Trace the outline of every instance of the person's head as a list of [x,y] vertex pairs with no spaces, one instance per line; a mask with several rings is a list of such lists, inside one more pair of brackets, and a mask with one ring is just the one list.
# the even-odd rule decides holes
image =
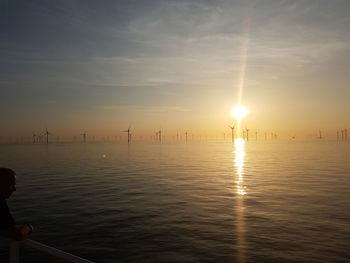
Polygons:
[[12,170],[8,168],[0,168],[0,198],[3,199],[9,198],[14,191],[16,191],[15,184],[16,186],[16,179],[15,172]]

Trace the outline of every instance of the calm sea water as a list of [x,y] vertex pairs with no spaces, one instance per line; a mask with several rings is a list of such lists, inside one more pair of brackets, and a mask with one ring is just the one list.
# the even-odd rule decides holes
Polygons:
[[[136,143],[129,146],[123,143],[105,143],[34,145],[0,145],[0,166],[9,167],[17,171],[17,190],[9,201],[9,205],[18,223],[32,223],[38,230],[30,237],[35,240],[97,262],[309,262],[350,262],[350,143],[318,141],[312,142],[251,142],[234,146],[230,143]],[[56,262],[51,258],[24,248],[21,262]]]

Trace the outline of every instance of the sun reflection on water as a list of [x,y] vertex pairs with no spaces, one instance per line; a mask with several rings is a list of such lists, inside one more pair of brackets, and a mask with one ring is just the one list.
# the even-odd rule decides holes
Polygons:
[[244,197],[247,193],[244,184],[244,168],[245,146],[245,141],[241,138],[237,138],[239,139],[235,139],[234,146],[234,161],[236,184],[236,191],[237,195],[236,202],[236,216],[237,222],[236,226],[237,244],[236,242],[237,250],[237,261],[235,262],[242,263],[246,263],[246,235],[245,214],[245,210]]
[[245,153],[244,149],[245,143],[243,139],[239,138],[240,139],[235,139],[235,144],[234,142],[235,149],[234,153],[235,153],[234,166],[236,169],[237,182],[236,180],[237,187],[237,193],[240,195],[245,195],[246,193],[245,186],[243,185],[244,163],[244,159]]

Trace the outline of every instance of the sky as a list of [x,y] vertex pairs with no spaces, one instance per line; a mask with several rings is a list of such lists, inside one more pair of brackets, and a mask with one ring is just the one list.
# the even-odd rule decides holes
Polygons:
[[227,125],[235,122],[229,111],[240,101],[251,111],[241,125],[261,131],[275,131],[288,136],[292,134],[316,134],[321,130],[333,137],[337,129],[350,127],[350,0],[296,0],[184,1],[180,0],[144,1],[77,1],[73,0],[45,1],[0,0],[0,117],[1,121],[0,136],[30,136],[47,128],[56,135],[69,136],[78,135],[85,131],[89,134],[104,135],[118,135],[130,125],[135,134],[151,134],[160,128],[169,134],[188,131],[197,134],[215,134],[230,133]]

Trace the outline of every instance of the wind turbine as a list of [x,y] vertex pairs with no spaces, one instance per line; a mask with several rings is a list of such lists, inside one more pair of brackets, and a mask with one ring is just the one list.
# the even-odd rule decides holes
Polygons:
[[162,134],[161,129],[161,127],[158,132],[159,137],[159,141],[161,144],[162,137],[161,132]]
[[347,129],[344,130],[345,137],[345,141],[347,141]]
[[46,137],[46,144],[50,143],[49,142],[49,135],[53,135],[50,133],[49,134],[47,127],[44,134]]
[[131,139],[130,126],[129,126],[127,130],[121,131],[123,132],[127,132],[128,144],[129,144]]
[[319,139],[323,139],[321,131],[319,131]]
[[80,134],[83,136],[83,142],[86,143],[86,132],[82,133],[84,134]]
[[235,125],[232,126],[228,125],[229,128],[231,128],[231,130],[232,142],[234,142],[234,133]]

